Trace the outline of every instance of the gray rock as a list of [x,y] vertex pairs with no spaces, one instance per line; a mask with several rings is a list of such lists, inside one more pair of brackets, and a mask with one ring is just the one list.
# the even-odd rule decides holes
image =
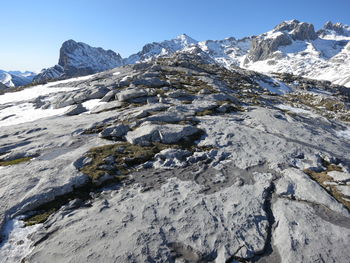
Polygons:
[[187,125],[168,124],[164,125],[159,125],[153,124],[146,122],[138,128],[133,131],[128,132],[126,136],[127,141],[133,144],[137,144],[143,146],[148,145],[153,142],[161,142],[167,144],[173,144],[178,142],[183,139],[186,139],[187,137],[199,132],[199,129],[193,126]]
[[111,91],[107,88],[103,86],[99,86],[97,87],[96,87],[92,90],[88,92],[87,93],[87,97],[88,101],[90,99],[100,99],[104,97],[104,96],[109,92]]
[[115,90],[110,90],[101,100],[101,102],[108,102],[114,98],[116,93],[118,92]]
[[275,27],[274,31],[278,31],[282,32],[284,31],[288,31],[294,40],[302,40],[300,41],[309,40],[314,40],[318,37],[314,29],[314,26],[311,24],[303,22],[299,22],[298,20],[291,20],[293,21],[283,22]]
[[152,78],[147,78],[137,79],[133,81],[132,80],[132,84],[136,85],[141,85],[149,87],[153,87],[153,88],[165,86],[169,84],[168,82],[160,80],[159,78],[154,77]]
[[69,108],[65,113],[66,115],[71,116],[80,114],[87,111],[87,109],[81,104],[76,104],[78,105],[74,105]]
[[284,46],[292,44],[292,40],[290,36],[287,34],[283,33],[273,38],[266,38],[268,39],[261,38],[257,38],[253,39],[252,43],[252,47],[247,55],[245,62],[246,63],[250,61],[255,62],[255,61],[264,60],[271,57],[272,54],[276,51],[277,51],[280,46]]
[[114,140],[120,139],[130,130],[129,126],[122,124],[120,124],[118,125],[106,128],[101,132],[99,133],[99,137],[104,138],[109,138],[116,139]]
[[121,107],[125,104],[124,103],[119,101],[113,101],[99,105],[95,107],[91,110],[91,113],[98,113],[106,111],[108,111],[120,108]]
[[127,101],[127,100],[136,98],[146,96],[148,95],[148,93],[145,89],[135,88],[129,88],[131,89],[126,89],[116,94],[116,96],[118,100],[124,102],[122,101]]
[[120,66],[124,63],[120,55],[110,50],[105,50],[101,48],[95,48],[83,43],[72,40],[68,40],[63,43],[61,47],[58,65],[48,69],[45,69],[34,78],[34,81],[38,83],[53,79],[74,77],[87,75],[99,72]]

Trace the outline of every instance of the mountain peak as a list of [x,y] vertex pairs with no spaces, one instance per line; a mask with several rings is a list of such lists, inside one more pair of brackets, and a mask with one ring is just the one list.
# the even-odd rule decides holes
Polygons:
[[344,24],[339,22],[335,23],[330,22],[332,21],[327,21],[324,26],[324,30],[332,31],[336,34],[338,35],[350,37],[350,26]]
[[192,44],[196,44],[199,42],[195,40],[186,34],[184,34],[186,33],[182,34],[178,36],[174,39],[179,40],[182,42],[183,42],[188,45]]
[[44,70],[34,78],[34,82],[44,82],[49,79],[70,77],[87,75],[103,71],[123,65],[122,59],[120,55],[111,50],[106,50],[99,47],[92,47],[84,43],[70,39],[64,42],[63,43],[60,49],[60,54],[58,64],[53,67]]
[[312,24],[305,22],[301,22],[295,19],[294,20],[284,21],[274,28],[274,32],[280,31],[279,32],[287,33],[295,40],[303,40],[301,41],[308,40],[315,40],[317,37],[313,24]]

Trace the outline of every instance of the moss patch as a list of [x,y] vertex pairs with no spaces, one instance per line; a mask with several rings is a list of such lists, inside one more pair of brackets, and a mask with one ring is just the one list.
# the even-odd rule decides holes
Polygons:
[[[171,145],[167,145],[158,143],[154,143],[153,145],[144,147],[138,145],[134,145],[127,142],[122,143],[114,144],[97,147],[90,149],[87,155],[89,157],[93,160],[91,164],[82,168],[81,171],[89,176],[94,180],[96,180],[107,173],[108,174],[114,176],[127,175],[134,166],[144,163],[152,159],[154,155],[158,153],[162,150],[172,147]],[[106,158],[113,158],[113,163],[110,165],[110,161],[106,161]]]
[[24,220],[26,226],[29,226],[37,224],[44,223],[49,217],[52,214],[57,210],[53,208],[48,211],[44,211],[40,213],[33,216],[29,217]]
[[41,205],[37,207],[32,215],[24,219],[24,221],[27,226],[45,222],[49,217],[63,206],[67,204],[72,200],[79,199],[85,201],[91,199],[90,192],[96,192],[97,187],[90,181],[82,186],[75,188],[70,192],[66,194],[60,195],[55,197],[55,199],[51,201]]
[[0,160],[0,166],[7,166],[14,165],[24,162],[30,161],[33,157],[25,157],[21,158],[18,158],[18,159],[3,161],[5,160]]
[[335,164],[332,164],[328,162],[324,161],[323,160],[323,165],[327,168],[323,171],[319,172],[309,169],[305,169],[304,172],[305,173],[320,184],[323,188],[337,200],[350,210],[350,202],[342,198],[346,197],[337,189],[336,185],[327,185],[327,182],[334,182],[333,178],[327,174],[332,171],[337,171],[341,172],[343,171],[341,167]]

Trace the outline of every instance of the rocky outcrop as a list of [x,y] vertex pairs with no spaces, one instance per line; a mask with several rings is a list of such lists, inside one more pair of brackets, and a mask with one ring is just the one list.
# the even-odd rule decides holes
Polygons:
[[329,21],[325,23],[324,28],[318,31],[317,33],[322,36],[330,33],[334,33],[339,35],[344,36],[350,37],[350,26],[342,24],[343,23],[334,23],[334,24],[330,21]]
[[301,41],[311,41],[317,39],[317,35],[312,24],[297,21],[296,19],[291,21],[283,22],[277,26],[270,32],[264,34],[252,40],[252,48],[249,51],[245,60],[245,65],[249,62],[254,62],[267,59],[277,55],[274,53],[282,46],[287,46],[298,40]]
[[64,68],[60,65],[55,65],[55,66],[45,69],[42,70],[38,75],[34,77],[33,82],[36,83],[42,83],[53,80],[62,78],[64,74]]
[[[126,262],[307,262],[311,259],[316,262],[347,262],[350,238],[349,209],[350,170],[349,141],[350,131],[346,120],[349,115],[349,95],[346,88],[287,74],[269,76],[242,69],[230,70],[191,53],[178,53],[170,58],[161,58],[151,62],[125,66],[78,81],[69,81],[34,87],[0,98],[0,223],[4,242],[0,246],[0,260],[7,262]],[[68,105],[72,111],[81,105],[93,111],[70,116],[65,115]],[[23,218],[36,226],[24,227]],[[124,94],[125,102],[118,101],[118,94]],[[273,92],[288,87],[288,93]]]
[[73,40],[68,40],[62,44],[58,64],[51,68],[45,69],[35,77],[34,81],[39,83],[54,79],[81,76],[87,75],[103,71],[123,65],[122,59],[120,55],[111,50],[105,50],[101,48],[96,48],[80,42],[76,42]]
[[180,125],[174,124],[158,125],[146,122],[145,123],[133,131],[128,132],[126,136],[127,141],[133,144],[137,144],[142,146],[146,146],[152,143],[156,142],[160,142],[166,144],[175,144],[181,140],[185,140],[189,137],[199,132],[198,128],[188,125]]
[[314,40],[318,37],[312,24],[304,22],[300,22],[297,20],[291,20],[293,21],[289,21],[283,22],[274,28],[273,32],[284,32],[291,36],[293,40],[299,40],[303,41],[308,40]]
[[292,40],[287,34],[281,33],[282,34],[278,34],[273,38],[257,38],[253,39],[252,43],[252,47],[249,52],[246,59],[246,63],[251,61],[253,62],[261,60],[264,60],[271,57],[275,51],[277,51],[280,46],[286,46],[291,44]]
[[2,83],[0,81],[0,91],[4,91],[4,90],[8,89],[8,87]]

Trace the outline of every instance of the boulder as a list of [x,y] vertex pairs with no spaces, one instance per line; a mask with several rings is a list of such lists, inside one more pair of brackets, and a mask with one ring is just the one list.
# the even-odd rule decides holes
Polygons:
[[160,79],[156,77],[153,77],[149,78],[137,79],[132,82],[135,85],[141,85],[149,87],[160,87],[165,86],[169,84],[168,82],[163,81]]
[[133,88],[129,88],[131,89],[126,89],[122,91],[117,94],[116,93],[116,98],[120,101],[127,101],[127,100],[141,97],[149,95],[148,94],[148,93],[145,89]]
[[112,100],[115,96],[116,92],[116,90],[110,90],[110,91],[106,93],[106,94],[101,100],[101,102],[108,102]]
[[195,134],[199,132],[199,129],[193,126],[189,125],[168,124],[164,125],[159,125],[146,122],[133,131],[128,132],[126,136],[127,141],[133,144],[137,144],[143,146],[147,146],[154,142],[160,142],[166,144],[174,144],[178,142],[183,139],[187,139],[190,136]]
[[106,103],[99,105],[98,105],[91,110],[91,113],[99,113],[105,111],[113,110],[121,107],[125,104],[124,103],[119,101],[113,101],[111,102]]
[[78,105],[74,105],[69,108],[65,113],[65,115],[71,116],[80,114],[87,111],[87,109],[81,104],[76,104]]
[[116,140],[120,139],[130,130],[129,127],[129,126],[122,124],[118,124],[118,125],[106,128],[101,132],[99,133],[99,137],[104,138],[112,139]]

